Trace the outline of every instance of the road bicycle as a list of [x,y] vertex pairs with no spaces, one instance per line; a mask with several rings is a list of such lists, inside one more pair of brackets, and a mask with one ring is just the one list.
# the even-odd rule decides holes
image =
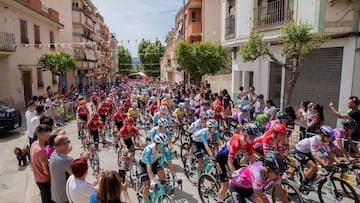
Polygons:
[[[149,202],[156,203],[172,203],[172,197],[168,194],[167,194],[165,186],[167,182],[171,181],[169,180],[164,180],[162,181],[157,181],[155,185],[155,188],[151,188],[150,186],[149,193]],[[143,193],[142,195],[143,187],[144,187],[142,184],[141,186],[137,191],[137,197],[140,203],[143,199]]]
[[81,120],[80,123],[81,121],[80,126],[80,138],[83,149],[84,148],[86,147],[86,141],[85,143],[87,130],[85,126],[85,121]]
[[90,153],[89,157],[88,161],[89,159],[90,166],[93,170],[93,175],[97,177],[99,173],[100,169],[100,162],[98,152],[96,151],[95,144],[94,142],[90,141],[86,147],[84,149],[85,152],[89,152]]
[[129,186],[134,188],[135,190],[139,188],[140,170],[139,165],[135,158],[135,155],[136,151],[141,151],[143,150],[138,148],[130,149],[129,150],[127,154],[123,154],[121,149],[119,146],[117,154],[117,156],[119,173],[120,175],[122,170],[126,173],[123,175],[128,177],[129,181]]

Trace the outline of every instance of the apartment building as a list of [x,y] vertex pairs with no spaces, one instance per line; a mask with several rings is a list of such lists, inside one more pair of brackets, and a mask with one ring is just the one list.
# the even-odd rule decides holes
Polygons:
[[223,44],[232,50],[232,92],[234,96],[241,85],[246,89],[254,85],[257,93],[262,93],[265,97],[273,100],[278,107],[282,107],[287,82],[291,76],[265,56],[258,59],[252,63],[244,63],[239,52],[239,47],[247,41],[250,32],[259,32],[264,34],[266,40],[272,43],[271,50],[275,56],[285,62],[280,53],[281,47],[279,39],[282,27],[290,21],[311,23],[314,33],[326,34],[331,38],[319,48],[303,58],[300,70],[300,77],[295,87],[291,105],[297,108],[302,100],[307,100],[324,105],[325,123],[332,125],[336,125],[336,119],[327,106],[331,98],[337,104],[340,112],[346,112],[346,105],[349,95],[358,95],[360,70],[359,65],[359,14],[358,9],[360,5],[360,1],[344,0],[325,1],[319,0],[309,0],[303,1],[295,0],[227,0],[222,2],[221,9],[221,26],[224,31],[221,40]]
[[58,78],[49,71],[43,71],[38,64],[38,60],[43,53],[56,51],[60,48],[55,46],[55,42],[59,41],[59,31],[65,27],[60,23],[58,12],[52,8],[50,8],[40,0],[0,0],[0,66],[1,70],[0,79],[0,100],[8,103],[17,108],[24,108],[27,101],[29,101],[33,95],[47,95],[46,89],[49,85],[53,90],[57,90]]

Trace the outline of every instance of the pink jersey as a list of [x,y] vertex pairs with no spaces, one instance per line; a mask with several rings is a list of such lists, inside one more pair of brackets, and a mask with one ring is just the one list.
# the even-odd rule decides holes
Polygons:
[[[231,184],[236,187],[239,188],[251,189],[252,188],[255,190],[262,190],[264,186],[268,185],[269,183],[273,181],[274,185],[280,185],[281,183],[281,179],[279,178],[272,179],[268,178],[265,177],[263,169],[263,164],[260,160],[248,166],[242,168],[234,172],[232,176]],[[267,199],[265,194],[263,194],[263,199]]]

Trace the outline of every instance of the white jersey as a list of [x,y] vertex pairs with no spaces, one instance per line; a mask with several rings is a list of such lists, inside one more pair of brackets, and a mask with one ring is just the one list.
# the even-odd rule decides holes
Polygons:
[[297,151],[301,152],[307,154],[305,153],[317,154],[320,149],[324,149],[326,152],[330,152],[329,142],[322,142],[321,139],[320,135],[317,135],[312,137],[304,139],[297,143],[295,147]]

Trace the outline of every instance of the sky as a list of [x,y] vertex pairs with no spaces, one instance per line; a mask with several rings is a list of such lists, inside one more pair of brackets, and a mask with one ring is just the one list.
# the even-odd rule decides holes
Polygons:
[[137,48],[138,44],[143,38],[146,40],[154,40],[158,38],[162,41],[164,41],[163,37],[168,33],[175,24],[175,17],[178,11],[182,6],[184,0],[91,0],[104,18],[105,23],[108,25],[110,32],[115,33],[120,46],[122,41],[124,46],[130,50],[132,57],[137,56]]

